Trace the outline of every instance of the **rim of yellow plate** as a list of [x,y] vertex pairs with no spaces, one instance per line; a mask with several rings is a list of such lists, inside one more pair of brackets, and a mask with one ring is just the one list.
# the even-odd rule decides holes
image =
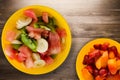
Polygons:
[[[45,6],[37,5],[33,5],[25,7],[21,9],[20,9],[13,14],[7,21],[2,32],[2,37],[1,39],[2,43],[2,47],[4,54],[8,61],[13,67],[22,72],[29,74],[36,75],[48,73],[56,69],[57,68],[64,62],[68,55],[71,47],[71,35],[70,28],[65,19],[56,11],[51,8]],[[7,31],[11,30],[15,30],[16,28],[15,29],[16,22],[21,15],[22,15],[24,10],[26,10],[27,9],[33,9],[36,14],[37,15],[41,15],[41,12],[47,12],[57,20],[57,23],[59,27],[63,27],[66,31],[67,35],[65,45],[64,50],[60,52],[54,60],[54,63],[50,65],[45,66],[40,68],[30,68],[30,69],[25,67],[22,63],[20,63],[15,60],[11,60],[5,53],[5,45],[10,44],[7,40],[6,42],[6,35]]]
[[115,45],[120,53],[120,44],[116,41],[112,39],[106,38],[98,38],[93,40],[92,40],[85,45],[80,51],[78,54],[76,61],[76,71],[79,79],[81,80],[85,80],[83,76],[81,70],[86,66],[82,64],[83,60],[85,55],[89,53],[88,52],[90,51],[90,48],[92,48],[94,44],[99,44],[99,43],[103,44],[105,42],[109,42],[110,43],[110,47],[111,46]]

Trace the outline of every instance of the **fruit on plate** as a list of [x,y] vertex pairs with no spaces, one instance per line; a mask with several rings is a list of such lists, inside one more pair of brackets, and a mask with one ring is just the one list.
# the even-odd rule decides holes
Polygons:
[[107,66],[108,58],[108,52],[106,51],[104,52],[103,52],[101,57],[99,57],[99,58],[95,63],[95,64],[98,70],[99,69],[103,67],[106,67]]
[[116,74],[117,70],[117,64],[116,59],[109,59],[108,62],[108,68],[112,75],[113,73],[113,75]]
[[23,11],[23,15],[15,22],[16,24],[16,29],[15,31],[11,30],[7,32],[6,39],[10,44],[6,45],[5,52],[5,53],[10,59],[18,61],[19,63],[23,63],[24,64],[26,68],[40,67],[44,67],[44,66],[52,64],[54,62],[54,58],[51,56],[57,55],[64,49],[63,44],[64,46],[66,36],[67,36],[65,29],[58,26],[57,23],[56,19],[50,15],[49,14],[48,12],[41,12],[41,15],[37,16],[33,9],[28,9]]
[[90,48],[90,52],[89,50],[88,53],[84,56],[83,63],[85,67],[82,70],[82,74],[84,78],[84,80],[90,80],[88,79],[93,80],[91,79],[96,80],[120,80],[118,79],[120,76],[119,72],[120,70],[120,55],[116,46],[113,45],[112,47],[111,44],[108,42],[106,42],[102,44],[94,44],[93,47]]
[[99,74],[96,78],[95,76],[95,80],[105,80],[105,78],[100,76]]
[[88,71],[89,70],[85,68],[83,69],[82,70],[82,75],[83,75],[85,80],[94,80],[92,74]]

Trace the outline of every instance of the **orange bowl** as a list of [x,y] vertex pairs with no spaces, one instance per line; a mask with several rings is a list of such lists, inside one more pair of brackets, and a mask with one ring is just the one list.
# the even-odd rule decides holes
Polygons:
[[85,80],[82,74],[82,69],[86,66],[84,65],[83,64],[84,57],[87,53],[88,55],[88,53],[90,50],[90,48],[92,48],[94,44],[102,44],[106,42],[109,42],[111,47],[112,45],[113,47],[113,45],[117,47],[119,53],[120,51],[120,44],[116,41],[111,39],[105,38],[98,38],[100,39],[96,39],[89,42],[82,48],[78,54],[76,62],[76,71],[78,76],[80,80]]

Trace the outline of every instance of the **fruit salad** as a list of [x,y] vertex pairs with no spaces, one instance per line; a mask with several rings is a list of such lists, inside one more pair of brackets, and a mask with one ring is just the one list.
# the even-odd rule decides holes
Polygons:
[[84,68],[82,70],[82,74],[85,80],[120,80],[120,55],[116,46],[115,45],[111,46],[110,43],[106,42],[102,44],[94,44],[93,47],[90,48],[90,52],[89,50],[88,52],[84,57],[83,62]]
[[23,63],[24,64],[26,68],[39,67],[41,67],[52,64],[53,63],[56,56],[64,49],[65,43],[66,33],[65,29],[58,26],[57,23],[56,19],[50,15],[49,14],[48,12],[42,12],[41,15],[37,16],[33,9],[28,9],[23,11],[23,15],[15,22],[16,24],[15,29],[16,27],[16,31],[12,30],[8,31],[6,36],[6,40],[10,43],[7,45],[6,44],[5,51],[6,55],[11,59],[18,61],[19,63]]

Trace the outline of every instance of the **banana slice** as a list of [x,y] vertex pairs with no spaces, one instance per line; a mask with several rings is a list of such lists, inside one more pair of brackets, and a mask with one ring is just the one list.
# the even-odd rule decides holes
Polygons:
[[18,40],[14,40],[10,43],[15,44],[22,44],[22,42]]
[[34,61],[34,66],[37,67],[41,67],[45,66],[46,62],[43,60],[38,60]]
[[35,61],[40,60],[40,55],[37,53],[33,53],[32,56]]
[[41,53],[43,53],[47,51],[48,49],[48,43],[45,39],[41,38],[36,42],[38,42],[37,51]]
[[18,30],[19,29],[23,28],[23,27],[28,25],[32,22],[32,18],[28,17],[24,17],[20,19],[19,19],[16,24],[18,25],[16,26]]

